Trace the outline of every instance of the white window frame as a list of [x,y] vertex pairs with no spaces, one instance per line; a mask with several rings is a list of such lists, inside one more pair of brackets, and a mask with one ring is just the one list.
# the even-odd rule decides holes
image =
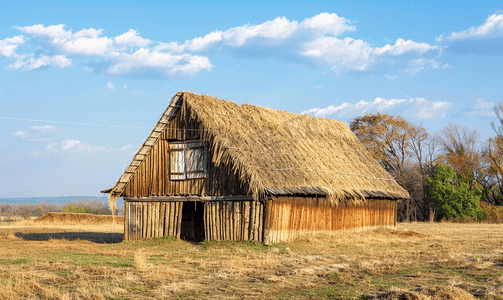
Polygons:
[[178,141],[176,142],[169,142],[169,172],[170,180],[184,180],[191,179],[206,178],[207,174],[207,158],[208,154],[206,141]]

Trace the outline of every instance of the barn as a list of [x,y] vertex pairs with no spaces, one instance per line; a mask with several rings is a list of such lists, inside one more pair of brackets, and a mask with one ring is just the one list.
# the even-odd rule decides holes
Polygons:
[[243,241],[248,240],[270,243],[294,240],[304,235],[336,232],[342,230],[359,230],[380,227],[395,228],[397,201],[409,197],[408,193],[373,159],[344,122],[296,114],[269,108],[245,104],[240,105],[213,97],[180,91],[172,99],[169,105],[125,171],[112,188],[101,192],[110,193],[109,198],[124,197],[124,240],[139,240],[165,236],[172,236],[194,241],[211,240]]

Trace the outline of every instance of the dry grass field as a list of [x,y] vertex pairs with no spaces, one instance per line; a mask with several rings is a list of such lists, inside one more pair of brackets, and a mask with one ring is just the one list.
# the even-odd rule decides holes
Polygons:
[[0,224],[0,299],[199,299],[426,299],[503,299],[503,226],[494,224],[419,223],[399,224],[396,231],[385,229],[354,233],[342,233],[335,236],[309,236],[297,242],[282,243],[269,247],[259,243],[239,242],[205,242],[196,244],[172,239],[159,239],[137,242],[122,242],[122,224],[72,225],[50,225],[31,221],[18,224]]

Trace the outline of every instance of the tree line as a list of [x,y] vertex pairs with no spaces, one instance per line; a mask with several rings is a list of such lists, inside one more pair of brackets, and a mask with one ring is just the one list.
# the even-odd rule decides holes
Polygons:
[[[0,204],[0,217],[2,217],[2,221],[16,221],[22,219],[26,220],[32,217],[38,217],[50,212],[84,213],[106,215],[110,215],[111,213],[110,209],[107,204],[98,199],[79,199],[76,203],[72,202],[62,203],[49,203],[45,201],[36,204],[30,203],[8,204]],[[121,207],[115,214],[122,214],[123,210]]]
[[421,125],[413,124],[402,117],[378,113],[374,114],[370,113],[355,118],[349,122],[349,126],[370,153],[395,179],[411,195],[410,199],[398,202],[398,221],[410,220],[427,221],[455,218],[469,218],[479,220],[490,217],[498,218],[503,217],[503,128],[503,103],[493,108],[499,122],[490,122],[495,134],[486,140],[482,140],[478,131],[459,124],[448,124],[438,132],[431,134]]

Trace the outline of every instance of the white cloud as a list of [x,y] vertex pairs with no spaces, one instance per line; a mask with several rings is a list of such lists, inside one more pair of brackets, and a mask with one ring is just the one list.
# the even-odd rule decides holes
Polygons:
[[369,69],[374,59],[371,55],[372,49],[369,44],[361,40],[355,40],[352,38],[347,37],[343,39],[339,39],[334,37],[322,37],[304,45],[304,50],[301,54],[315,62],[319,65],[332,65],[331,71],[335,74],[339,74],[343,71],[348,70],[364,71]]
[[448,107],[449,109],[452,105],[452,103],[444,101],[431,101],[433,102],[428,101],[423,98],[417,98],[413,101],[416,102],[417,109],[419,109],[419,113],[415,114],[417,118],[422,119],[438,119],[445,118]]
[[126,89],[127,89],[127,85],[124,85],[123,88]]
[[151,43],[151,41],[147,39],[140,37],[138,31],[131,29],[129,31],[125,33],[114,38],[115,43],[118,45],[128,46],[133,47],[144,47]]
[[304,28],[319,30],[321,33],[326,34],[339,35],[346,31],[355,31],[357,27],[353,26],[349,26],[349,20],[339,16],[334,13],[329,14],[327,13],[322,13],[310,18],[306,18],[300,25]]
[[258,25],[246,25],[232,28],[224,32],[222,36],[226,44],[235,47],[243,46],[249,39],[256,38],[274,39],[277,40],[285,39],[293,34],[298,27],[298,21],[293,21],[291,22],[284,17],[278,17],[271,21],[267,21]]
[[399,99],[386,99],[378,97],[371,101],[360,100],[360,101],[356,103],[345,102],[337,106],[333,105],[323,108],[313,108],[302,112],[302,114],[306,114],[318,117],[326,117],[331,115],[335,115],[339,118],[352,118],[363,114],[367,112],[384,112],[392,113],[397,112],[401,114],[413,116],[418,119],[431,119],[444,118],[446,114],[447,109],[452,106],[452,103],[441,101],[428,101],[423,98]]
[[69,153],[92,154],[101,154],[111,152],[120,152],[132,149],[134,147],[131,145],[127,145],[121,148],[110,148],[102,146],[95,146],[84,143],[78,140],[70,139],[64,139],[59,145],[59,153]]
[[[448,36],[444,39],[454,41],[454,40],[475,39],[483,39],[488,38],[503,37],[503,13],[497,13],[489,16],[482,25],[478,26],[473,26],[465,30],[457,32],[453,32]],[[442,41],[444,38],[442,34],[441,36],[437,37],[437,41]]]
[[323,87],[320,85],[316,85],[312,88],[315,89],[320,89]]
[[68,55],[83,56],[102,56],[104,57],[110,54],[113,50],[113,42],[111,39],[104,37],[89,38],[85,37],[81,37],[66,42],[61,45],[61,49],[64,53]]
[[30,59],[24,60],[20,59],[16,61],[16,63],[9,65],[8,68],[16,70],[17,69],[28,70],[41,69],[39,68],[54,66],[62,68],[71,66],[72,64],[71,60],[64,55],[58,55],[50,56],[42,55],[36,58],[32,57],[28,58]]
[[23,44],[25,41],[23,35],[18,35],[20,36],[15,36],[12,38],[6,38],[2,40],[0,40],[0,55],[2,55],[6,57],[11,57],[15,56],[15,51],[19,45]]
[[[220,52],[226,54],[252,58],[276,57],[284,61],[292,62],[296,65],[308,65],[329,68],[328,74],[341,74],[345,72],[359,72],[375,70],[379,65],[404,70],[410,60],[438,56],[441,50],[437,46],[399,38],[391,45],[376,47],[361,39],[355,39],[348,36],[339,38],[338,36],[355,31],[356,27],[349,20],[334,13],[321,13],[300,21],[280,17],[254,25],[247,24],[230,28],[223,31],[215,30],[203,36],[189,39],[182,43],[176,41],[158,42],[141,37],[138,31],[133,29],[114,37],[105,37],[103,29],[88,28],[75,32],[66,29],[64,24],[46,26],[39,24],[16,28],[27,36],[18,36],[16,42],[6,39],[0,45],[1,54],[17,59],[8,68],[28,70],[52,66],[67,67],[72,65],[72,60],[76,60],[88,71],[119,76],[180,78],[193,76],[204,70],[210,71],[213,67],[207,55]],[[27,40],[39,47],[40,51],[13,56],[18,45]],[[433,67],[429,64],[414,68],[414,72]]]
[[397,56],[402,55],[409,52],[416,52],[422,54],[432,50],[437,50],[439,46],[432,46],[427,43],[418,43],[411,40],[404,41],[404,39],[398,38],[393,46],[388,44],[383,47],[379,48],[375,48],[374,53],[377,55],[383,55],[388,54],[393,56]]
[[115,86],[112,81],[109,81],[107,84],[107,89],[112,90],[116,89],[115,88]]
[[477,99],[475,104],[472,106],[470,107],[473,109],[490,109],[492,110],[494,106],[495,106],[493,102],[485,102],[481,100],[483,99]]
[[494,117],[495,115],[494,111],[493,110],[494,106],[495,106],[493,102],[486,102],[481,100],[483,99],[477,99],[475,104],[471,106],[470,107],[470,111],[466,112],[465,115],[468,116],[490,117]]
[[151,51],[147,49],[142,48],[132,54],[124,53],[117,54],[115,58],[117,62],[106,70],[105,73],[113,75],[132,75],[135,73],[140,73],[145,71],[154,72],[166,78],[189,77],[195,75],[204,69],[209,70],[213,67],[207,57],[187,54],[174,54],[155,51]]
[[44,141],[48,140],[52,133],[53,133],[59,130],[59,128],[49,125],[42,126],[38,125],[30,128],[28,130],[20,131],[13,132],[11,135],[16,138],[27,141],[32,141],[37,142]]
[[96,146],[84,143],[78,140],[68,138],[58,143],[47,144],[44,148],[32,151],[30,154],[34,157],[38,157],[45,154],[46,155],[52,154],[53,155],[59,154],[62,155],[76,154],[83,155],[101,154],[110,153],[117,153],[125,151],[128,151],[134,147],[131,145],[127,145],[123,147],[119,148],[113,148],[101,146]]

